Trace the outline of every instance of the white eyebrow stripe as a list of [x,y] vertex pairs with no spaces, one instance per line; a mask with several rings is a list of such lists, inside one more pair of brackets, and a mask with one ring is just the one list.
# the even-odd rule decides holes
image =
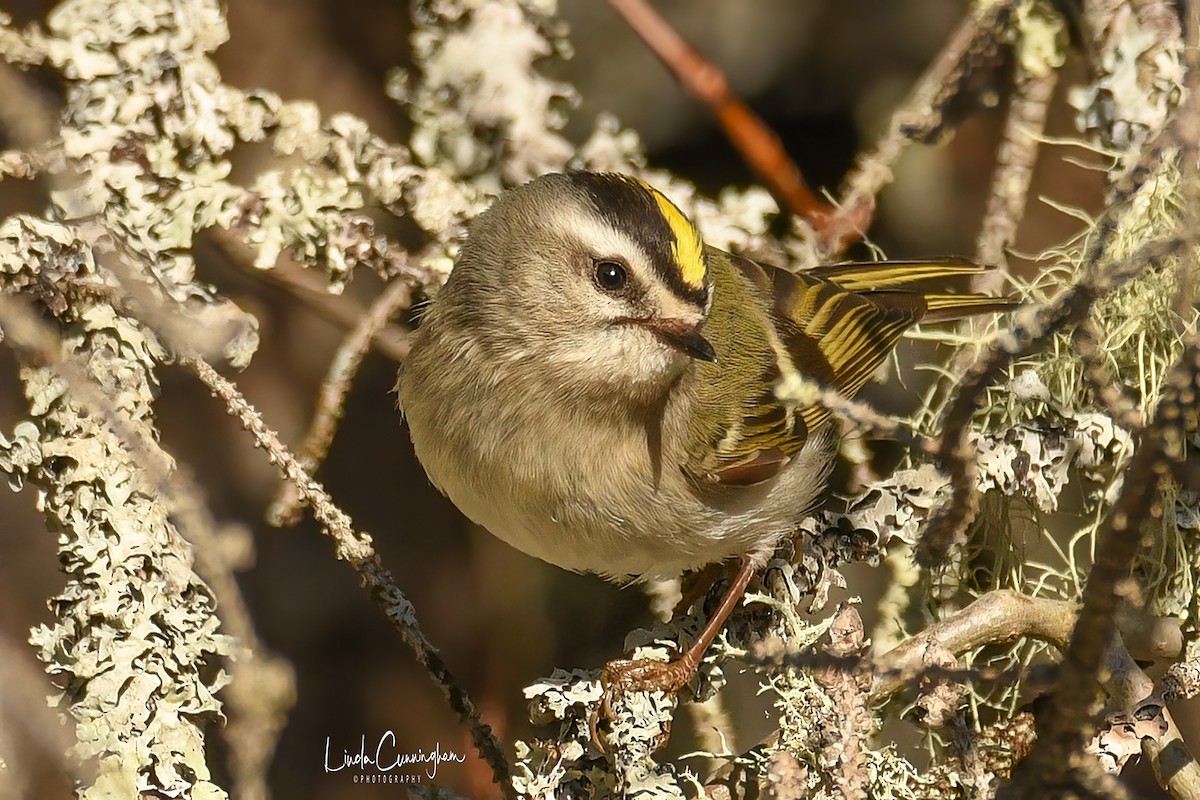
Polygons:
[[574,232],[585,246],[592,250],[597,257],[619,257],[633,269],[641,280],[645,281],[651,278],[658,283],[658,277],[651,268],[647,254],[635,240],[624,233],[585,213],[570,213],[569,209],[560,207],[554,211],[554,217],[550,222],[550,228],[557,230],[569,230]]

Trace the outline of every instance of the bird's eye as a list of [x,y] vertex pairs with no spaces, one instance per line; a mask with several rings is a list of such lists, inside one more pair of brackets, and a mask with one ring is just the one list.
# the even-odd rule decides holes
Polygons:
[[616,292],[622,290],[628,284],[628,275],[624,266],[614,261],[605,260],[596,262],[594,270],[594,278],[597,285],[602,289],[609,292]]

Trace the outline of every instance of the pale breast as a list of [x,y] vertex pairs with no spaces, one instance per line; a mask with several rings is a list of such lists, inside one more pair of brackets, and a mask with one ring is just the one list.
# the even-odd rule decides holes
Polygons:
[[[680,470],[682,426],[635,424],[620,424],[593,408],[571,409],[526,398],[507,385],[504,404],[489,396],[497,387],[463,385],[453,402],[431,402],[401,387],[415,449],[431,480],[468,518],[521,551],[566,569],[596,573],[610,578],[670,576],[730,557],[751,554],[764,557],[814,503],[828,473],[829,438],[817,437],[774,479],[758,486],[712,491],[698,489]],[[686,410],[671,406],[665,415],[678,419]]]

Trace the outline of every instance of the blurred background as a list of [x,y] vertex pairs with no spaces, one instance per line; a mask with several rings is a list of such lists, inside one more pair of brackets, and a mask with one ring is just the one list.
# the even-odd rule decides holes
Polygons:
[[[367,530],[413,604],[430,638],[504,741],[531,736],[520,689],[557,667],[593,668],[620,654],[626,631],[652,622],[642,593],[546,566],[473,529],[428,483],[414,457],[392,393],[396,365],[372,353],[363,366],[329,459],[318,476],[362,530]],[[438,692],[311,521],[279,531],[261,521],[279,484],[273,467],[192,376],[168,369],[157,410],[166,448],[195,471],[218,518],[250,527],[257,557],[239,578],[263,642],[295,666],[299,693],[269,778],[277,798],[403,797],[402,786],[356,786],[321,771],[327,736],[335,753],[392,729],[401,751],[435,746],[470,754],[469,740]],[[857,153],[870,146],[967,9],[961,0],[746,0],[656,0],[654,5],[690,41],[725,71],[735,89],[779,134],[811,183],[834,193]],[[226,83],[315,101],[326,115],[346,111],[366,119],[379,136],[401,142],[406,135],[405,115],[383,95],[386,72],[408,61],[408,8],[395,0],[228,0],[231,39],[215,56]],[[700,104],[686,96],[608,5],[600,0],[561,0],[562,13],[571,26],[575,58],[545,68],[577,86],[584,100],[568,132],[578,141],[588,134],[597,113],[607,110],[644,136],[651,164],[673,170],[708,192],[755,181]],[[1005,99],[996,108],[974,114],[940,147],[913,147],[899,164],[895,183],[884,193],[872,237],[892,257],[971,256],[984,210]],[[196,253],[201,275],[261,320],[262,349],[237,382],[286,442],[299,444],[331,356],[345,334],[273,285],[233,264],[215,247],[202,243]],[[0,491],[0,633],[16,642],[26,640],[30,626],[49,621],[46,600],[61,589],[54,539],[35,510],[36,490]],[[1031,195],[1094,211],[1101,205],[1100,174],[1065,162],[1066,148],[1044,147]],[[1069,238],[1080,223],[1032,198],[1016,249],[1029,254]],[[753,676],[745,677],[731,705],[739,733],[734,749],[749,747],[772,728]],[[9,431],[24,415],[15,362],[0,347],[0,430]],[[487,769],[472,756],[463,765],[443,765],[437,781],[472,796],[490,796]],[[0,182],[0,215],[43,210],[47,188],[38,183]],[[1066,66],[1048,126],[1050,135],[1071,135],[1073,122],[1061,94],[1087,76],[1081,64]],[[853,567],[850,593],[867,597],[866,616],[884,575]],[[50,3],[8,0],[4,9],[20,25],[43,17]],[[888,393],[891,411],[910,412],[920,398],[918,379]],[[373,275],[362,274],[347,289],[347,300],[363,307],[380,289]],[[263,169],[265,154],[247,150],[234,178]],[[33,75],[34,83],[52,105],[59,90],[52,76]],[[691,731],[677,725],[672,750],[687,752]],[[68,787],[51,781],[42,797],[69,796]]]

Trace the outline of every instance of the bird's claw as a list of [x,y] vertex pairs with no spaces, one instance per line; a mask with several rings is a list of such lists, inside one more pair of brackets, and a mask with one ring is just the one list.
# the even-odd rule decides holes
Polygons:
[[[622,659],[608,662],[601,673],[601,683],[603,694],[599,703],[589,717],[589,730],[594,745],[603,753],[610,753],[602,727],[614,720],[614,704],[626,693],[660,691],[673,696],[689,683],[694,671],[689,665],[680,661],[665,662],[648,659]],[[664,731],[660,741],[654,749],[662,749],[669,737],[669,728]]]

